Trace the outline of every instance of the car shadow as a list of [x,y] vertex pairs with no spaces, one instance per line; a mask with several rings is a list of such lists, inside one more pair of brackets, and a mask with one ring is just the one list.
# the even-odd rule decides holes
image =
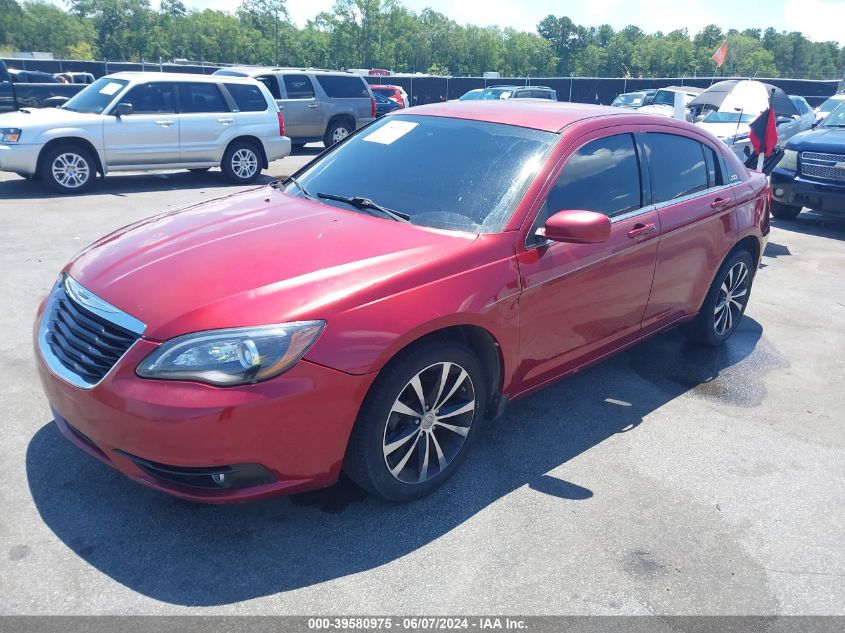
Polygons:
[[[230,183],[218,169],[200,173],[193,173],[187,171],[151,172],[110,175],[105,178],[98,178],[86,192],[75,194],[67,194],[69,198],[83,198],[89,196],[113,195],[120,197],[135,193],[177,190],[206,189],[210,188],[235,190],[244,186]],[[20,200],[54,198],[62,196],[37,180],[19,178],[0,181],[0,200]],[[253,184],[257,185],[269,183],[277,179],[262,173]]]
[[772,225],[779,229],[814,236],[845,240],[845,217],[811,211],[803,211],[795,220],[784,220],[772,219]]
[[716,349],[695,347],[672,330],[529,397],[514,402],[503,417],[489,424],[458,473],[443,488],[423,500],[403,505],[378,502],[344,478],[331,489],[240,505],[200,505],[178,500],[136,484],[75,448],[61,437],[53,422],[43,426],[30,441],[25,459],[31,495],[44,522],[71,551],[104,574],[139,593],[170,604],[198,606],[222,605],[300,588],[374,568],[404,556],[438,539],[509,493],[524,487],[553,499],[552,503],[582,503],[594,496],[589,481],[567,482],[553,471],[616,434],[635,433],[646,416],[683,393],[740,406],[755,406],[765,394],[761,374],[783,362],[762,336],[762,327],[747,316],[726,346]]

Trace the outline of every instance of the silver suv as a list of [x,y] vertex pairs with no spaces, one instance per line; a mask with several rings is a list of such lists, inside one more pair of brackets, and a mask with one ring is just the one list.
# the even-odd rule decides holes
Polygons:
[[342,140],[357,129],[373,121],[376,116],[376,104],[370,87],[360,75],[344,72],[309,69],[258,67],[229,67],[215,72],[213,76],[230,77],[234,76],[251,77],[264,84],[275,99],[285,119],[287,133],[296,147],[309,142],[323,141],[326,148]]
[[15,172],[25,177],[38,176],[55,190],[64,193],[78,193],[90,186],[97,175],[118,171],[184,168],[200,172],[219,165],[230,181],[241,185],[252,182],[269,163],[290,154],[291,142],[285,135],[282,116],[267,89],[251,79],[213,77],[183,74],[125,72],[103,77],[81,91],[60,108],[27,109],[0,115],[0,170]]

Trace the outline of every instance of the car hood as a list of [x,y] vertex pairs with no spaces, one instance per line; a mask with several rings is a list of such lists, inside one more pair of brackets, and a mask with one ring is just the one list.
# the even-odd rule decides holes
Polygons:
[[159,341],[189,332],[217,328],[258,325],[309,319],[329,319],[335,311],[353,308],[428,281],[425,263],[443,259],[474,244],[477,235],[419,227],[342,209],[284,194],[268,186],[178,211],[169,212],[123,228],[84,249],[65,270],[85,288],[146,324],[145,337]]
[[798,151],[809,151],[838,154],[845,154],[845,128],[831,128],[817,127],[817,128],[800,133],[792,137],[787,143],[786,148]]
[[25,134],[27,128],[34,126],[65,126],[83,122],[90,123],[103,115],[77,112],[56,108],[24,108],[17,111],[0,114],[0,127],[18,127],[23,129]]

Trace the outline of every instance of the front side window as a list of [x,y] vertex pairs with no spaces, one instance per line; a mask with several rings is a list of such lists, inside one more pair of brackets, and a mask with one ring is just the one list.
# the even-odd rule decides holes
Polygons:
[[223,98],[217,85],[208,83],[179,83],[180,111],[184,113],[220,113],[229,112],[229,108]]
[[[528,186],[559,137],[554,133],[501,124],[444,117],[399,115],[379,120],[316,159],[298,178],[299,183],[315,197],[322,193],[367,198],[385,207],[409,215],[411,223],[436,228],[482,233],[500,232],[510,218]],[[293,182],[284,189],[287,193],[302,196],[302,191]],[[348,209],[353,207],[342,202],[322,199],[324,203]]]
[[104,77],[86,87],[62,106],[65,109],[73,111],[95,114],[101,114],[105,109],[126,86],[129,81],[121,79],[115,79]]
[[645,138],[645,147],[651,172],[653,203],[659,203],[708,189],[708,172],[706,164],[703,145],[695,140],[679,135],[663,133],[646,133]]
[[309,99],[314,98],[314,91],[313,86],[309,77],[304,75],[284,75],[283,79],[288,99]]
[[120,99],[120,103],[130,103],[133,107],[133,114],[143,114],[176,113],[176,84],[167,82],[154,82],[138,85],[130,89],[125,96]]

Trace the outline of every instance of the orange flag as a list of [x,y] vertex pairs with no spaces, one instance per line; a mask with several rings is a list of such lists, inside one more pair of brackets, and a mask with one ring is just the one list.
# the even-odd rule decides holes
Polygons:
[[718,67],[724,64],[726,57],[727,50],[726,39],[714,53],[713,52],[712,58]]

